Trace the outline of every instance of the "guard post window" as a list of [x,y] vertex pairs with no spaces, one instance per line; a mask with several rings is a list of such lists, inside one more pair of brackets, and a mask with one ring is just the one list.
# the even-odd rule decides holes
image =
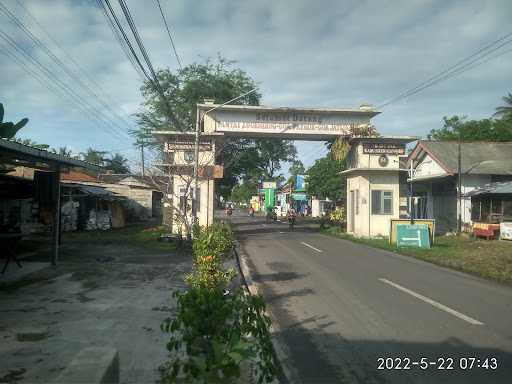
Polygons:
[[393,197],[393,191],[375,190],[371,190],[372,205],[371,210],[372,214],[377,214],[391,215],[393,210],[393,203],[392,205]]

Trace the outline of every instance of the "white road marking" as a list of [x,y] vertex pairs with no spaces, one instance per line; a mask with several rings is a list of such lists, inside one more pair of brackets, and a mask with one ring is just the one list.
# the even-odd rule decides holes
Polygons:
[[317,248],[316,248],[313,246],[304,242],[301,242],[301,244],[310,248],[320,253],[324,252],[323,251]]
[[417,298],[439,309],[459,318],[471,324],[476,325],[484,325],[483,323],[459,312],[446,306],[427,297],[413,291],[391,281],[383,278],[379,278],[380,281],[396,288]]

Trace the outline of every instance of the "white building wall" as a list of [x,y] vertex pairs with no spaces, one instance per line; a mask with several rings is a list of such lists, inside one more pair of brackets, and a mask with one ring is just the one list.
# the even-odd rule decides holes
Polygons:
[[371,185],[371,190],[379,190],[392,191],[393,195],[393,202],[392,213],[388,215],[377,215],[371,214],[371,194],[369,194],[368,203],[370,216],[369,225],[370,225],[369,232],[370,232],[369,237],[382,236],[389,236],[390,230],[390,221],[393,218],[398,220],[399,216],[400,207],[399,200],[399,176],[398,172],[387,172],[383,173],[372,173],[369,177],[369,181]]
[[[386,171],[384,172],[366,172],[361,175],[355,175],[347,178],[347,220],[350,220],[350,216],[354,211],[354,228],[347,228],[348,232],[360,237],[368,237],[389,236],[390,222],[391,218],[399,218],[400,207],[399,172]],[[372,214],[371,199],[371,190],[391,191],[393,195],[392,214]],[[354,196],[358,196],[359,209],[352,205],[352,201],[350,195],[350,191],[354,191]]]
[[[174,209],[173,218],[173,232],[176,233],[182,232],[185,236],[186,232],[186,226],[181,222],[186,219],[188,223],[192,223],[192,189],[194,186],[194,182],[192,181],[190,186],[192,187],[188,193],[188,198],[187,203],[188,209],[185,217],[185,212],[180,211],[180,197],[183,193],[182,190],[187,187],[188,177],[176,175],[174,177],[174,183],[173,205]],[[208,226],[213,223],[214,213],[214,180],[212,179],[207,180],[203,179],[199,179],[198,185],[200,194],[200,202],[199,209],[197,213],[199,224],[202,226]]]
[[414,174],[413,178],[436,177],[447,175],[446,171],[435,161],[427,154],[424,158],[414,169]]

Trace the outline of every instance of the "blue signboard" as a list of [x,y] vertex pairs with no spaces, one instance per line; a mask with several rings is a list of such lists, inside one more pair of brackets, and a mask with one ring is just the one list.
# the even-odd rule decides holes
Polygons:
[[396,229],[397,229],[397,233],[396,237],[397,241],[397,247],[408,247],[427,248],[431,247],[430,241],[430,237],[429,228],[427,224],[397,224]]
[[296,180],[295,189],[298,190],[304,190],[305,186],[305,179],[304,175],[296,175]]

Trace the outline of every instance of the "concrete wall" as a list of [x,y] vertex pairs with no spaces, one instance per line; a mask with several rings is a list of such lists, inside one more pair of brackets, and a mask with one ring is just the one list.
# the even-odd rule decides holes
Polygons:
[[[387,236],[389,235],[390,218],[399,218],[400,208],[400,191],[399,176],[398,172],[387,171],[383,172],[366,172],[353,176],[347,177],[347,220],[350,220],[350,216],[353,209],[355,210],[350,197],[350,191],[354,191],[354,196],[358,196],[359,207],[358,212],[354,212],[354,227],[347,230],[356,236],[366,237]],[[371,190],[379,190],[390,191],[393,193],[392,214],[371,214]]]
[[135,219],[148,219],[152,217],[153,203],[153,189],[139,188],[121,184],[104,184],[103,186],[108,190],[120,195],[129,198],[124,204],[129,212],[130,216],[134,216]]
[[[173,209],[173,232],[186,234],[186,226],[181,222],[184,220],[191,224],[192,220],[192,189],[190,189],[187,195],[186,194],[188,211],[184,212],[180,210],[180,196],[185,196],[182,189],[186,189],[188,184],[193,188],[194,184],[190,176],[184,176],[174,175],[173,195],[168,197],[172,199]],[[200,205],[197,213],[200,226],[207,226],[213,224],[214,212],[214,179],[200,179],[198,184],[200,192]]]

